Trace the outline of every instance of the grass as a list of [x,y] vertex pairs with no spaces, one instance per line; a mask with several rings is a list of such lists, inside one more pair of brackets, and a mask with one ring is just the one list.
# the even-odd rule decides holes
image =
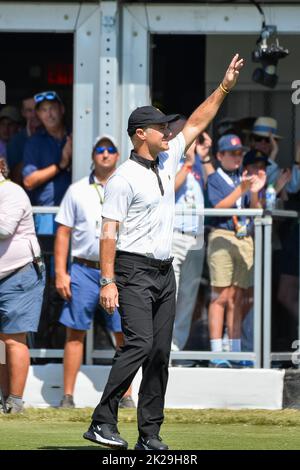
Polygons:
[[[270,449],[295,450],[300,448],[300,411],[296,410],[269,411],[255,410],[251,411],[207,410],[165,410],[165,422],[160,432],[171,449],[182,450],[252,449],[259,450]],[[88,427],[92,410],[88,409],[65,410],[53,409],[37,410],[29,409],[22,415],[0,415],[0,450],[43,449],[47,450],[74,449],[101,450],[102,448],[82,439],[82,434]],[[120,410],[119,428],[121,433],[129,442],[129,447],[133,448],[137,438],[136,415],[135,410]]]

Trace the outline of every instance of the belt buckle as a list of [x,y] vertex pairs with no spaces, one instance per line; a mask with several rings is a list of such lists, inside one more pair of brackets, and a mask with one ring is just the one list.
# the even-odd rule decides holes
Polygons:
[[170,264],[166,261],[168,260],[161,260],[159,264],[159,270],[162,270],[163,271],[167,269],[169,265]]

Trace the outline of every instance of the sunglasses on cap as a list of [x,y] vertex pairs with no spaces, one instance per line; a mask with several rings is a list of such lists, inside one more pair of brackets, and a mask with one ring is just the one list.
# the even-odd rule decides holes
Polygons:
[[108,147],[102,146],[98,146],[100,147],[96,147],[95,150],[97,154],[101,154],[105,152],[107,149],[107,151],[109,154],[113,154],[117,152],[117,148],[113,146]]
[[265,136],[261,136],[255,135],[254,138],[255,142],[261,142],[265,141],[266,143],[270,143],[270,138]]
[[44,92],[39,93],[35,95],[34,96],[34,100],[36,104],[39,103],[40,103],[45,100],[53,101],[54,100],[61,102],[61,100],[60,98],[55,91],[46,91]]

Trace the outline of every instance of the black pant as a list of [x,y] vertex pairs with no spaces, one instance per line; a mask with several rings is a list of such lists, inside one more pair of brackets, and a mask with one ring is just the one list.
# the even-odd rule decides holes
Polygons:
[[122,252],[117,252],[115,271],[119,295],[120,311],[124,336],[124,346],[117,351],[114,358],[112,368],[100,403],[96,408],[93,415],[93,420],[103,423],[117,424],[118,405],[120,400],[130,385],[141,365],[143,369],[143,376],[139,391],[138,410],[138,428],[141,436],[158,434],[163,420],[164,399],[168,378],[168,367],[175,311],[175,280],[173,268],[171,262],[159,264],[159,261],[139,255]]

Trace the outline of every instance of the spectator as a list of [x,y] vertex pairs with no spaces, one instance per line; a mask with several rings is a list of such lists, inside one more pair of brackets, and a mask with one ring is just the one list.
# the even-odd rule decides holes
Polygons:
[[296,150],[295,159],[292,167],[290,179],[288,183],[286,184],[285,188],[288,193],[297,193],[300,189],[300,144],[298,141],[296,148]]
[[44,287],[44,267],[40,257],[40,249],[35,232],[30,201],[22,188],[14,183],[6,179],[7,171],[4,159],[0,159],[0,256],[1,260],[0,271],[0,340],[5,342],[7,363],[0,366],[0,385],[5,399],[4,411],[14,413],[23,412],[23,403],[22,399],[30,362],[29,353],[26,343],[27,332],[37,331],[39,320]]
[[[244,170],[246,170],[248,175],[252,176],[253,175],[258,175],[261,170],[266,174],[267,170],[267,167],[271,165],[268,159],[267,155],[258,150],[252,149],[247,152],[244,156],[243,162],[243,166]],[[265,208],[265,188],[264,186],[258,194],[258,202],[257,207],[261,208]]]
[[[30,198],[33,205],[42,206],[52,206],[59,205],[67,189],[71,182],[71,173],[70,169],[72,157],[72,141],[64,123],[64,118],[65,108],[60,98],[56,92],[42,92],[34,96],[36,113],[44,128],[30,137],[25,146],[24,153],[23,183],[25,188],[29,193]],[[54,234],[55,230],[53,214],[37,214],[35,221],[38,234]]]
[[23,181],[22,175],[23,161],[23,157],[25,145],[29,137],[33,135],[41,124],[41,123],[37,117],[35,109],[35,100],[31,97],[27,97],[22,100],[21,114],[26,123],[25,127],[12,137],[7,146],[7,161],[10,171],[10,176],[11,180],[18,184],[22,185]]
[[278,165],[275,161],[278,154],[279,149],[278,145],[278,141],[283,137],[277,134],[278,125],[276,119],[269,117],[260,117],[256,119],[253,125],[250,138],[250,147],[260,151],[268,156],[269,165],[267,169],[267,178],[268,184],[275,184],[279,176],[279,169]]
[[[253,351],[253,330],[254,326],[253,311],[253,298],[254,294],[253,289],[251,285],[245,294],[243,304],[244,312],[243,310],[242,341],[242,350]],[[270,166],[267,155],[258,150],[252,149],[247,152],[244,156],[243,163],[243,169],[246,170],[248,175],[258,175],[262,171],[266,174],[267,167]],[[265,208],[265,195],[266,187],[264,186],[258,193],[257,208]]]
[[[85,334],[90,327],[99,302],[99,245],[100,239],[102,206],[104,199],[104,186],[107,180],[115,170],[119,156],[116,143],[112,136],[103,136],[96,139],[92,154],[94,169],[90,175],[71,185],[64,196],[56,221],[60,224],[57,233],[55,247],[56,288],[65,301],[65,303],[60,320],[67,328],[67,337],[64,355],[64,394],[60,407],[69,408],[75,407],[73,398],[75,382],[82,360]],[[112,316],[103,311],[107,327],[114,332],[117,348],[123,344],[123,338],[119,313],[115,311]],[[121,407],[134,407],[131,395],[131,389],[129,389],[120,402]],[[72,251],[73,261],[69,275],[67,271],[67,263],[70,238],[72,242]]]
[[[253,269],[253,241],[250,235],[250,219],[244,218],[230,217],[215,218],[212,222],[213,229],[209,237],[208,250],[208,261],[212,291],[212,298],[209,308],[209,325],[211,348],[213,352],[221,352],[223,348],[222,340],[223,332],[225,307],[230,350],[237,352],[241,351],[241,325],[245,309],[243,303],[247,289],[252,285]],[[219,139],[217,158],[220,163],[219,169],[208,177],[208,192],[210,203],[217,209],[234,208],[257,207],[258,201],[258,193],[265,184],[265,174],[261,171],[256,175],[248,176],[245,171],[242,176],[240,172],[242,163],[244,148],[238,136],[234,135],[225,135]],[[229,362],[216,359],[210,362],[212,366],[222,367],[231,367]]]
[[11,138],[18,132],[21,119],[19,112],[17,108],[13,106],[7,105],[2,108],[0,112],[0,156],[7,158],[7,145]]
[[[207,175],[214,172],[209,153],[212,143],[208,134],[204,132],[191,146],[179,164],[175,182],[175,190],[176,212],[172,248],[174,259],[173,264],[176,282],[177,301],[172,344],[172,351],[183,350],[189,335],[191,323],[200,283],[205,252],[203,244],[203,217],[202,213],[204,206],[204,200],[203,193]],[[196,212],[188,215],[183,212],[192,210]]]

